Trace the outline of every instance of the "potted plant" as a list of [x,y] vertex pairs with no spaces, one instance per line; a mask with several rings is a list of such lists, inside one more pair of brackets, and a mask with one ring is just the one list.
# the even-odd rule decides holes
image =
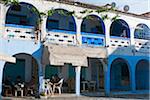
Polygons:
[[47,99],[47,94],[45,92],[41,92],[40,94],[40,98],[43,99]]

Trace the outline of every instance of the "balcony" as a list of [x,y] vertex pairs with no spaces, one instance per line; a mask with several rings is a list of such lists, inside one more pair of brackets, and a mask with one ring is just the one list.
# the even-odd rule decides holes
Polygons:
[[76,45],[77,42],[76,37],[76,32],[64,30],[57,29],[53,29],[53,30],[47,32],[46,37],[46,41],[53,44],[63,44],[72,45]]
[[99,46],[97,47],[101,46],[105,46],[105,36],[100,34],[95,34],[82,32],[82,44],[88,46]]
[[130,46],[130,39],[128,38],[124,38],[115,36],[111,36],[110,41],[110,46],[113,47],[126,47]]
[[35,39],[34,28],[33,26],[26,26],[20,25],[10,24],[6,24],[5,27],[5,32],[4,37],[11,39],[15,39],[28,40],[34,40]]

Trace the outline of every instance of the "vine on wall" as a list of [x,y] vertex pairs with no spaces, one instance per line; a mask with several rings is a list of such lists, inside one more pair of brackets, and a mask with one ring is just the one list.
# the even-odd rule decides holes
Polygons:
[[[81,15],[80,17],[76,12],[77,11],[73,11],[67,12],[66,11],[59,9],[61,10],[56,10],[52,8],[53,9],[51,9],[46,12],[39,12],[36,8],[32,7],[30,10],[35,13],[39,15],[40,15],[40,16],[37,23],[38,23],[38,24],[42,22],[42,17],[46,17],[51,16],[56,13],[57,13],[64,16],[74,16],[78,18],[84,18],[81,16],[85,14],[93,14],[91,13],[95,12],[99,14],[105,12],[115,11],[116,9],[116,8],[112,6],[113,7],[107,8],[109,7],[99,7],[98,9],[92,10],[86,9],[82,11],[79,12]],[[109,17],[108,14],[101,14],[101,18],[103,21],[111,19],[109,20],[114,21],[120,17],[118,14],[112,18]],[[19,5],[19,1],[17,0],[1,0],[4,1],[5,5]],[[93,19],[92,16],[86,16],[85,19],[91,19],[91,20]]]

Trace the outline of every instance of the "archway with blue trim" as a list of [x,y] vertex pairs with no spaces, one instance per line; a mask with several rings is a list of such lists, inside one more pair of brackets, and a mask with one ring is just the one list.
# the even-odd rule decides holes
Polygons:
[[122,37],[126,38],[130,38],[130,30],[129,26],[126,21],[125,21],[121,19],[116,19],[118,20],[113,21],[110,28],[110,36]]
[[62,32],[67,32],[69,35],[69,33],[76,34],[76,23],[74,17],[70,14],[72,13],[64,9],[55,9],[53,10],[52,11],[51,16],[50,13],[47,20],[46,27],[47,31]]
[[31,4],[23,2],[21,2],[17,5],[11,5],[8,10],[6,16],[6,20],[5,22],[6,26],[10,26],[13,27],[11,26],[20,27],[18,26],[22,27],[25,26],[30,28],[32,25],[32,27],[36,27],[38,23],[40,15],[39,16],[39,11]]
[[149,79],[150,77],[149,76],[150,70],[149,66],[150,64],[148,60],[143,59],[139,61],[138,62],[136,65],[135,76],[136,80],[135,78],[136,82],[136,89],[139,90],[149,90],[150,89],[149,85],[150,85]]
[[110,74],[110,87],[111,91],[126,91],[130,90],[131,86],[130,83],[131,85],[130,79],[130,75],[131,75],[130,71],[129,66],[126,60],[122,58],[118,58],[114,60],[111,65]]
[[134,34],[134,38],[139,39],[143,39],[150,40],[150,28],[145,24],[138,24],[136,27]]
[[99,16],[95,15],[89,15],[84,18],[83,19],[81,26],[81,30],[82,34],[86,33],[97,34],[105,35],[105,26],[103,21]]
[[[17,86],[19,86],[19,84],[22,84],[23,94],[24,96],[31,95],[35,95],[38,90],[39,86],[38,87],[39,82],[38,73],[38,63],[37,61],[32,55],[24,53],[19,53],[13,56],[16,58],[16,63],[12,63],[6,62],[3,70],[3,80],[2,95],[5,96],[15,96],[15,90],[17,90]],[[17,93],[17,95],[22,95],[19,93]],[[30,92],[32,91],[33,93]]]

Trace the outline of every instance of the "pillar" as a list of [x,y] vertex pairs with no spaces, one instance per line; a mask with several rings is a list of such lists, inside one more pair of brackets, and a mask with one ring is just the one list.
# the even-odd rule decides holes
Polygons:
[[79,96],[80,96],[80,78],[81,70],[81,66],[79,66],[75,68],[76,76],[76,95]]
[[77,40],[77,44],[79,45],[82,45],[82,40],[81,29],[82,19],[76,18],[75,17],[76,25],[76,31],[77,33],[76,34],[77,38],[76,36]]
[[[132,47],[135,43],[134,42],[134,34],[135,28],[131,28],[130,31],[130,39],[131,45]],[[135,27],[136,27],[136,26],[135,25]]]
[[105,73],[105,81],[104,79],[105,83],[104,81],[105,85],[105,95],[108,96],[110,95],[110,67],[111,67],[109,63],[108,66],[107,64],[104,68],[106,69],[104,69]]
[[2,84],[3,74],[3,70],[5,62],[6,61],[1,61],[0,59],[0,100],[1,100],[1,96],[2,88]]
[[42,16],[41,29],[41,40],[43,41],[45,39],[46,35],[47,31],[46,33],[46,27],[47,17],[43,16]]
[[131,85],[131,88],[132,92],[136,91],[136,87],[135,76],[136,76],[135,73],[136,64],[135,63],[133,64],[132,62],[132,66],[129,67],[131,67],[131,71],[130,76],[131,74],[130,79],[131,84],[130,82]]
[[4,34],[5,28],[5,19],[6,13],[5,9],[6,11],[4,4],[0,4],[0,17],[1,15],[0,22],[0,36]]
[[111,21],[109,20],[105,20],[104,25],[105,23],[105,45],[108,46],[110,45],[110,31]]

